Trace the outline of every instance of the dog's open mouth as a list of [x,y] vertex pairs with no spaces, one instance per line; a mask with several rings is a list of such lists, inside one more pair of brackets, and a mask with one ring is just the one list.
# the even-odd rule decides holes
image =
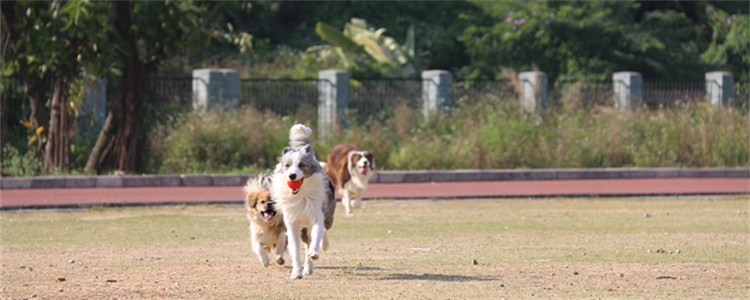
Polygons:
[[276,212],[271,210],[272,211],[262,211],[261,214],[266,221],[272,221],[276,214]]
[[359,171],[361,175],[366,176],[368,171],[368,169],[365,165],[364,167],[359,167]]
[[291,181],[287,181],[287,183],[288,187],[292,190],[292,194],[297,194],[299,191],[301,187],[304,180],[304,178],[302,178],[299,180]]

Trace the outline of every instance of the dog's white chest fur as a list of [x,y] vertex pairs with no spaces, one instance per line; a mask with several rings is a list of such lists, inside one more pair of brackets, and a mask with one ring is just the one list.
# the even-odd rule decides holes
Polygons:
[[323,217],[323,207],[328,198],[325,189],[326,184],[324,180],[324,173],[316,173],[304,179],[304,183],[297,194],[292,194],[290,188],[286,185],[287,179],[285,174],[281,173],[274,174],[272,193],[273,197],[276,201],[277,210],[281,210],[283,214],[291,219],[298,220],[302,226],[309,226],[314,223],[324,221],[311,219],[312,218]]
[[344,188],[348,191],[354,192],[357,194],[361,194],[367,189],[369,179],[372,174],[369,171],[367,177],[360,174],[354,169],[350,169],[351,179],[344,184]]

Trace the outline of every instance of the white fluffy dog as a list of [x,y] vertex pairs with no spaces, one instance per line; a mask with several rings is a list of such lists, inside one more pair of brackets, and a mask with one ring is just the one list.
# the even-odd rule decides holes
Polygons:
[[304,125],[296,124],[290,130],[290,146],[283,150],[275,169],[272,182],[272,197],[275,201],[277,209],[283,213],[284,222],[287,228],[288,251],[292,261],[292,268],[291,279],[302,279],[303,273],[300,258],[300,239],[306,244],[306,251],[304,269],[304,275],[310,275],[313,271],[312,260],[319,259],[319,250],[321,243],[324,250],[328,247],[327,231],[332,226],[335,207],[335,202],[333,186],[316,159],[309,138],[313,130]]

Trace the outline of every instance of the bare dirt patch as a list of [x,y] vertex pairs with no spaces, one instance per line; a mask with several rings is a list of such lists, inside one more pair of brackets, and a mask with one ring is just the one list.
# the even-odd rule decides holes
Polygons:
[[261,267],[251,250],[243,206],[172,206],[44,212],[0,212],[1,270],[0,295],[4,298],[411,298],[747,298],[750,294],[750,223],[748,198],[721,199],[521,199],[446,201],[370,201],[351,218],[339,214],[330,233],[331,249],[322,253],[313,275],[295,281],[289,280],[290,266]]

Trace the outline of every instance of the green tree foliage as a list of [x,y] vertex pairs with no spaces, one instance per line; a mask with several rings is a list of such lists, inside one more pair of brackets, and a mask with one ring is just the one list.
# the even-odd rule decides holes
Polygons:
[[[36,136],[44,131],[45,135],[31,137],[45,144],[39,155],[43,156],[48,170],[54,168],[67,169],[69,165],[70,146],[76,102],[82,98],[84,90],[81,74],[109,78],[113,89],[119,91],[110,105],[111,112],[89,160],[89,171],[115,169],[134,171],[141,169],[146,144],[143,111],[145,82],[160,66],[163,61],[178,54],[190,54],[213,41],[240,46],[241,52],[252,48],[252,36],[243,30],[234,30],[230,23],[225,29],[211,28],[206,25],[224,17],[218,14],[206,14],[206,8],[214,4],[189,1],[122,1],[114,2],[92,1],[55,1],[47,2],[25,1],[3,1],[2,7],[4,43],[3,49],[3,69],[6,75],[23,74],[32,109],[29,125]],[[50,102],[42,80],[45,76],[54,78],[55,82]]]
[[706,11],[712,29],[711,42],[708,48],[701,56],[701,60],[708,64],[722,69],[729,70],[747,80],[750,76],[750,34],[750,16],[747,14],[729,13],[711,6],[707,6]]
[[[539,69],[552,75],[565,77],[598,74],[602,77],[608,77],[612,72],[624,70],[641,72],[647,78],[702,78],[704,72],[712,68],[729,65],[714,55],[704,54],[704,60],[698,59],[712,40],[705,34],[706,28],[714,28],[714,43],[720,43],[725,38],[733,39],[734,44],[724,43],[725,48],[733,47],[728,56],[739,56],[747,42],[746,25],[744,37],[741,29],[717,28],[717,20],[727,23],[728,15],[706,3],[642,3],[632,1],[510,2],[492,2],[476,1],[477,11],[461,14],[470,24],[460,36],[471,62],[461,70],[464,75],[471,78],[491,78],[500,74],[500,66],[517,71]],[[743,16],[734,21],[741,25]],[[707,11],[710,17],[705,19],[703,10]],[[736,33],[730,36],[731,29]]]
[[[477,9],[472,5],[464,1],[391,1],[387,2],[373,1],[256,1],[250,2],[219,1],[206,3],[208,15],[218,14],[222,16],[210,24],[210,28],[224,28],[230,23],[236,30],[252,32],[255,51],[251,53],[241,54],[225,46],[211,45],[193,56],[182,59],[179,64],[187,62],[196,66],[214,65],[229,66],[233,64],[244,64],[253,69],[250,73],[256,73],[255,69],[271,60],[278,60],[285,56],[289,60],[298,59],[306,49],[327,43],[314,31],[318,22],[322,22],[340,30],[354,18],[364,19],[372,26],[387,29],[387,35],[394,37],[400,42],[413,25],[416,48],[420,55],[419,63],[422,68],[445,69],[455,71],[466,58],[463,49],[457,38],[466,25],[465,21],[457,18],[461,12]],[[259,76],[282,77],[307,77],[315,75],[317,70],[276,70],[278,74],[266,75],[272,71],[264,72]],[[285,63],[282,67],[301,69],[299,61]]]
[[[9,42],[7,49],[4,47],[3,65],[5,74],[19,73],[23,76],[32,108],[29,125],[32,133],[29,142],[38,142],[39,153],[44,159],[44,164],[47,170],[58,169],[65,170],[69,169],[70,140],[76,108],[80,104],[81,94],[74,91],[81,91],[82,81],[77,78],[82,73],[95,74],[99,71],[113,67],[106,48],[103,34],[109,29],[106,16],[108,4],[99,2],[72,1],[68,2],[56,1],[49,2],[17,1],[19,2],[2,2],[3,32]],[[55,80],[49,104],[45,105],[45,100],[47,87],[41,80],[46,76],[52,76]]]

